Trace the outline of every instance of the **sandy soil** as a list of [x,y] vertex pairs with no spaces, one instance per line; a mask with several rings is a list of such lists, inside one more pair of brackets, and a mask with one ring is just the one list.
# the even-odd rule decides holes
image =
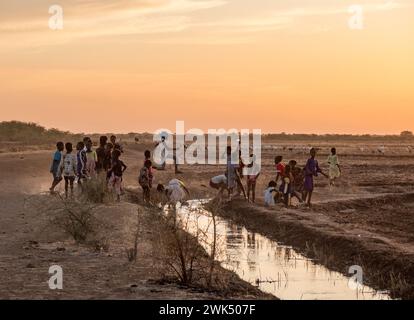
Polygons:
[[[301,166],[305,163],[310,145],[308,141],[296,141],[287,143],[278,141],[266,141],[263,146],[263,171],[257,186],[257,205],[252,205],[238,199],[224,209],[222,214],[235,220],[251,230],[297,248],[308,256],[316,258],[329,267],[346,274],[349,266],[356,264],[363,266],[365,278],[369,285],[379,289],[390,289],[394,297],[414,298],[414,218],[413,214],[414,156],[409,145],[396,142],[387,144],[384,152],[379,150],[380,143],[371,141],[354,143],[337,141],[319,142],[316,146],[320,148],[318,158],[322,168],[326,168],[326,160],[330,146],[337,146],[344,174],[333,189],[323,177],[317,178],[313,210],[276,208],[271,210],[263,207],[262,196],[266,185],[275,176],[273,161],[275,155],[282,154],[286,160],[295,159]],[[154,278],[151,268],[151,235],[145,236],[140,241],[141,258],[133,266],[125,261],[125,244],[131,241],[130,226],[135,224],[135,207],[125,200],[119,205],[109,207],[106,219],[114,224],[109,252],[95,252],[69,242],[57,232],[45,231],[49,217],[24,207],[24,200],[30,194],[36,194],[47,189],[50,183],[48,172],[51,151],[44,151],[0,154],[0,165],[3,177],[0,184],[3,191],[0,196],[1,205],[0,248],[1,261],[0,292],[3,297],[39,297],[56,298],[60,295],[47,289],[47,269],[51,262],[65,262],[69,279],[73,286],[66,289],[63,297],[97,298],[102,297],[129,298],[212,298],[211,294],[184,290],[173,285],[160,286],[148,280]],[[210,178],[225,171],[223,166],[184,166],[180,167],[184,173],[178,176],[187,183],[194,198],[211,198],[216,192],[207,187]],[[143,163],[143,151],[152,146],[128,143],[123,158],[128,167],[124,182],[126,187],[133,192],[140,192],[137,183],[137,175]],[[173,169],[170,165],[166,171],[156,171],[154,183],[166,183],[174,176]],[[55,250],[64,246],[64,251]]]

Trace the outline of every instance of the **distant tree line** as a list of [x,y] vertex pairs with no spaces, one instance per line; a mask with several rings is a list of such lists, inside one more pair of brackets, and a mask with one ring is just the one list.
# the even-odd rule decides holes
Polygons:
[[[82,140],[84,134],[74,134],[68,131],[62,131],[54,128],[48,129],[35,123],[15,121],[4,121],[0,123],[0,141],[5,142],[12,142],[31,143],[35,144],[42,143],[53,143],[59,140],[65,140],[78,141]],[[289,134],[285,133],[263,134],[262,137],[264,141],[268,140],[291,141],[299,140],[306,141],[330,141],[339,140],[354,141],[363,140],[394,141],[404,139],[414,139],[413,131],[402,131],[400,135],[373,135],[365,134],[361,135],[339,134],[325,134],[321,135],[313,134]],[[141,141],[152,140],[152,134],[148,133],[134,133],[130,133],[117,136],[122,139],[128,138],[136,142]],[[97,133],[91,136],[100,135]]]

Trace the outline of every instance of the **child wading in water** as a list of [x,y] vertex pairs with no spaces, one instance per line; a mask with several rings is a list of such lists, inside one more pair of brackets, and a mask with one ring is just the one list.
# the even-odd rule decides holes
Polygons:
[[327,161],[329,165],[329,172],[330,186],[332,186],[335,184],[335,180],[340,177],[341,173],[341,170],[338,157],[336,152],[336,148],[333,148],[331,149],[331,153],[328,157]]
[[304,169],[305,178],[304,183],[304,196],[303,200],[306,201],[307,206],[311,208],[311,200],[314,188],[314,177],[317,177],[319,172],[320,173],[326,177],[328,176],[319,168],[318,161],[315,159],[316,155],[316,150],[317,149],[313,148],[309,151],[311,156],[308,160]]
[[113,155],[112,162],[112,167],[109,172],[110,175],[109,184],[110,189],[114,190],[117,196],[117,201],[119,202],[120,200],[123,174],[127,167],[119,158],[121,155],[121,151],[117,149],[116,148],[113,152],[112,157]]
[[143,199],[144,203],[149,204],[151,203],[151,190],[152,186],[153,178],[151,174],[152,163],[151,160],[146,160],[144,164],[144,167],[140,170],[139,179],[139,183],[143,190]]
[[62,180],[61,172],[59,171],[62,158],[62,151],[64,150],[64,146],[63,142],[59,142],[55,145],[57,149],[53,156],[52,164],[51,165],[50,172],[53,176],[53,181],[51,186],[49,190],[52,194],[53,192],[54,194],[55,188]]
[[[251,164],[248,165],[248,167],[255,174],[248,175],[247,180],[247,193],[248,201],[252,200],[251,201],[255,204],[255,194],[257,179],[259,178],[260,174],[259,167],[256,162],[256,156],[252,154],[250,156],[253,160]],[[252,197],[250,197],[250,193],[252,193]]]
[[69,185],[70,183],[71,198],[73,195],[74,181],[75,181],[77,170],[77,159],[76,155],[71,152],[73,152],[73,148],[72,143],[66,143],[65,145],[66,153],[63,157],[60,169],[63,174],[64,179],[65,183],[65,197],[68,198],[68,193]]

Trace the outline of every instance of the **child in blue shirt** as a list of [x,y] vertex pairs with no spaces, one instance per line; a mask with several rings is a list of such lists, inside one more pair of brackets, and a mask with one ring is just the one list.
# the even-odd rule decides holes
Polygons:
[[50,171],[53,176],[53,180],[50,189],[49,189],[51,193],[54,193],[55,190],[54,190],[57,185],[62,181],[62,177],[60,169],[60,166],[62,158],[62,153],[64,149],[64,145],[63,142],[59,142],[55,145],[57,149],[53,156],[53,158],[51,166]]

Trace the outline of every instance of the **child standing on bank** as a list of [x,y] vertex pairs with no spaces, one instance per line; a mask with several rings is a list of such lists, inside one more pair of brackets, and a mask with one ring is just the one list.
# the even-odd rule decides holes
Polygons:
[[297,167],[297,161],[293,160],[292,159],[289,163],[291,173],[293,178],[293,182],[291,184],[291,195],[292,197],[296,197],[299,201],[301,203],[303,202],[302,198],[303,198],[304,176],[303,172],[304,172],[301,168]]
[[[249,202],[251,198],[252,203],[255,203],[255,196],[256,184],[258,179],[260,175],[259,165],[256,162],[256,156],[252,154],[250,156],[253,160],[251,164],[248,165],[248,170],[250,170],[254,173],[247,176],[247,193],[248,200]],[[252,193],[252,195],[250,198],[250,193]]]
[[55,145],[57,149],[53,156],[52,164],[51,165],[50,172],[53,176],[53,180],[50,189],[49,189],[51,193],[55,193],[55,187],[62,181],[62,177],[59,169],[62,158],[62,153],[64,149],[64,146],[63,142],[59,142]]
[[82,186],[82,181],[85,177],[86,173],[86,155],[85,146],[83,142],[81,141],[82,142],[78,142],[76,149],[77,149],[77,169],[78,185]]
[[96,170],[97,156],[96,152],[92,149],[92,140],[88,139],[86,143],[86,160],[87,158],[86,165],[86,171],[89,178],[95,178],[96,176]]
[[149,204],[151,203],[151,195],[152,181],[152,177],[150,173],[150,168],[152,167],[152,163],[151,160],[146,160],[144,164],[144,167],[140,170],[139,179],[139,183],[143,190],[143,199],[144,203]]
[[293,177],[290,166],[286,166],[284,172],[282,179],[282,183],[279,190],[281,193],[283,197],[284,203],[286,207],[289,207],[291,203],[292,189]]
[[98,174],[100,174],[103,170],[104,172],[104,165],[106,149],[106,145],[108,140],[107,136],[101,136],[100,139],[99,146],[96,150],[97,158],[96,169]]
[[329,166],[329,174],[330,186],[334,186],[335,182],[335,180],[339,178],[341,174],[341,170],[338,157],[337,155],[336,148],[331,148],[331,153],[328,157],[327,161]]
[[[148,160],[152,161],[151,160],[151,152],[150,150],[146,150],[144,153],[144,165],[145,167],[145,162]],[[152,165],[149,169],[149,177],[151,181],[152,182],[153,182],[154,174],[154,168]]]
[[305,178],[304,181],[304,192],[303,197],[304,195],[304,200],[309,208],[311,207],[311,200],[314,188],[314,177],[317,177],[319,172],[320,173],[326,177],[328,176],[319,168],[318,161],[315,159],[316,155],[316,150],[317,149],[313,148],[310,151],[310,157],[307,162],[304,171]]
[[282,179],[285,170],[285,166],[282,162],[283,158],[282,156],[276,156],[275,159],[276,177],[275,181],[277,185],[280,179],[281,181]]
[[65,183],[65,197],[68,198],[68,194],[69,184],[70,184],[71,197],[73,197],[74,182],[76,177],[77,169],[77,157],[73,152],[73,147],[72,143],[66,143],[65,146],[66,152],[63,156],[60,169],[63,175]]
[[105,153],[103,165],[105,171],[108,173],[112,166],[112,155],[113,147],[112,143],[107,143],[105,147]]
[[117,149],[116,148],[113,152],[112,157],[113,155],[112,162],[112,167],[109,172],[110,176],[109,183],[109,188],[115,191],[115,192],[117,196],[117,200],[119,203],[120,199],[121,193],[122,188],[123,174],[127,167],[124,163],[124,162],[119,159],[121,155],[121,151]]

